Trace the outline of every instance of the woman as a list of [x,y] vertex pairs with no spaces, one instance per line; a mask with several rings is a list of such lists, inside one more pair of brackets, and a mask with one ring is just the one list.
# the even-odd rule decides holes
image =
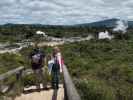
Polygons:
[[62,72],[63,61],[62,58],[60,50],[58,47],[54,47],[53,52],[53,59],[54,63],[53,64],[51,73],[52,77],[52,86],[54,89],[58,89],[59,87],[59,78],[60,72]]

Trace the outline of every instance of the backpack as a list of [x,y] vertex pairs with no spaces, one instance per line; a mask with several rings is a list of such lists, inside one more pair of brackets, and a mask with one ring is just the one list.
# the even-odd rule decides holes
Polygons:
[[41,59],[41,54],[38,53],[32,56],[32,63],[39,64]]

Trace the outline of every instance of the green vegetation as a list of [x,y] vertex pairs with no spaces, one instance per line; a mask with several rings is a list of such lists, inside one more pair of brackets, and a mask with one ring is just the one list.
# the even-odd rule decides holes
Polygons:
[[[5,54],[0,54],[0,74],[2,74],[8,72],[8,71],[24,65],[25,61],[23,57],[19,54],[3,53]],[[4,79],[6,80],[0,81],[0,85],[4,84],[4,86],[9,86],[12,88],[7,92],[9,93],[2,94],[4,93],[0,93],[0,100],[5,100],[4,97],[4,96],[9,97],[10,97],[14,98],[15,96],[20,94],[21,93],[20,90],[21,88],[19,84],[23,85],[21,84],[24,82],[20,83],[17,79],[16,81],[16,76],[14,75],[9,76],[11,77]]]
[[25,62],[23,58],[20,54],[14,54],[7,53],[3,54],[0,54],[0,74],[4,73],[10,70],[24,65]]
[[[36,31],[42,31],[46,33],[47,35],[57,37],[68,37],[66,38],[71,37],[78,36],[85,37],[89,35],[87,34],[95,35],[93,36],[97,37],[97,33],[103,31],[107,30],[112,34],[113,34],[112,29],[113,28],[102,27],[104,26],[100,27],[101,26],[97,27],[83,26],[59,26],[43,25],[32,25],[20,24],[22,25],[16,24],[7,24],[5,25],[1,25],[0,28],[0,42],[19,42],[23,40],[28,39],[35,41],[35,37],[37,37],[36,35]],[[131,28],[128,29],[129,33],[133,32],[133,29]]]
[[133,41],[129,39],[130,40],[110,40],[112,41],[104,40],[94,40],[77,43],[69,44],[63,46],[62,49],[64,55],[65,61],[73,78],[73,80],[78,89],[80,94],[81,94],[82,100],[132,100],[133,96]]

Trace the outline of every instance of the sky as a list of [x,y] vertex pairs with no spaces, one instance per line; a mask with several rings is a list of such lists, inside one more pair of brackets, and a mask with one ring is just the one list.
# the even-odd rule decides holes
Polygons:
[[12,23],[23,24],[41,24],[60,25],[69,25],[74,24],[87,23],[94,22],[102,20],[114,18],[118,18],[126,20],[133,20],[133,0],[1,0],[0,3],[0,24]]

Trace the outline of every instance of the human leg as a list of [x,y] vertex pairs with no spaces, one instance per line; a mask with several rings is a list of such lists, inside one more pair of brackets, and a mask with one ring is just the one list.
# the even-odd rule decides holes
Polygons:
[[57,90],[59,87],[59,71],[56,72],[55,81],[55,86]]
[[40,68],[38,74],[38,78],[39,76],[38,80],[39,79],[41,83],[42,81],[43,87],[43,88],[47,88],[47,79],[44,71]]
[[37,89],[40,89],[40,81],[39,70],[37,68],[35,71],[34,69],[35,81],[35,82]]

